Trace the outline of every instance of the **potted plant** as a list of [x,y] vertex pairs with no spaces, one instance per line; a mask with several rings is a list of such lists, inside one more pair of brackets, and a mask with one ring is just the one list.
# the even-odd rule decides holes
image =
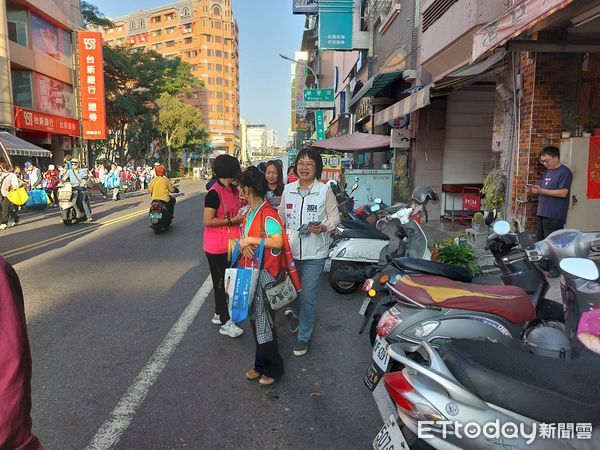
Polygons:
[[472,223],[471,228],[476,231],[479,231],[483,230],[484,224],[484,215],[480,212],[476,212],[473,217],[472,219]]
[[445,241],[440,241],[436,243],[436,255],[438,261],[446,264],[450,264],[466,268],[473,278],[481,274],[481,269],[475,261],[475,255],[473,247],[456,239],[452,237]]
[[482,205],[487,217],[487,214],[495,210],[498,212],[504,205],[505,197],[504,188],[505,178],[500,169],[496,167],[489,172],[485,178],[483,183],[483,187],[480,191],[483,196]]
[[600,106],[594,103],[590,107],[587,114],[586,126],[587,130],[594,136],[600,136]]

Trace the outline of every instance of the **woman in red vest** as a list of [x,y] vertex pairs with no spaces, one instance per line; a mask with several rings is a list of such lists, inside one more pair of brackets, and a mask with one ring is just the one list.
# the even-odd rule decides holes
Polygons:
[[240,193],[246,200],[250,208],[242,223],[242,238],[239,244],[242,255],[240,265],[246,267],[252,267],[254,254],[264,237],[264,253],[261,273],[259,279],[259,286],[250,310],[251,327],[255,338],[256,348],[254,368],[247,371],[245,375],[247,379],[252,380],[259,379],[260,386],[268,386],[272,384],[284,374],[283,361],[279,353],[275,325],[275,311],[271,310],[260,286],[275,280],[280,272],[286,267],[284,256],[284,243],[283,226],[276,210],[264,199],[269,187],[266,178],[256,167],[249,167],[242,175],[240,182]]

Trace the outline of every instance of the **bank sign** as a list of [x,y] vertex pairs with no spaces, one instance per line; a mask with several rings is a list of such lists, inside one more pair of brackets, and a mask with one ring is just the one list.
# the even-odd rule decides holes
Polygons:
[[333,109],[335,105],[334,100],[334,89],[304,89],[304,106],[309,109]]
[[352,50],[353,46],[353,28],[354,0],[320,0],[318,9],[319,17],[319,39],[318,46],[320,50]]

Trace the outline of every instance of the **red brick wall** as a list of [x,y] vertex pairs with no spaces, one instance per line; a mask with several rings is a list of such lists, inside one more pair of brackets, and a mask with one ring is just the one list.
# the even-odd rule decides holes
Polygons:
[[540,53],[521,53],[522,96],[520,104],[519,147],[513,162],[512,173],[514,182],[512,191],[511,216],[522,220],[530,230],[535,230],[537,204],[535,196],[528,195],[525,188],[525,184],[539,184],[543,168],[539,162],[539,156],[542,148],[549,145],[560,146],[561,123],[562,113],[562,95],[564,58],[562,54]]

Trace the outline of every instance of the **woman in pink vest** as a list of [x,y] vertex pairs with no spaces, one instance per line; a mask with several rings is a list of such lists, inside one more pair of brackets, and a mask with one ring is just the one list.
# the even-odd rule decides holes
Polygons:
[[240,212],[241,204],[237,187],[232,183],[240,177],[241,170],[239,162],[235,157],[228,155],[220,155],[214,160],[213,171],[218,180],[211,187],[205,198],[203,248],[208,261],[213,282],[215,301],[215,313],[212,319],[212,323],[220,326],[219,333],[231,337],[238,337],[244,332],[230,319],[224,282],[225,271],[228,266],[228,251],[230,240],[237,241],[240,235],[240,224],[243,218]]

